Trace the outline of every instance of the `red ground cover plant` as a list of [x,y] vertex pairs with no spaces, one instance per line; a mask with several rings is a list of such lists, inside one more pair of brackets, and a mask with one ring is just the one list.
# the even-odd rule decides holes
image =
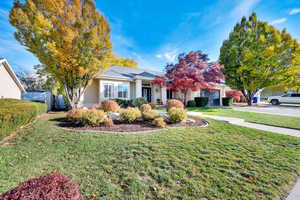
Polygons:
[[0,200],[80,200],[80,194],[79,189],[76,183],[67,177],[60,174],[54,173],[50,173],[45,175],[25,181],[15,188],[7,192],[0,195]]

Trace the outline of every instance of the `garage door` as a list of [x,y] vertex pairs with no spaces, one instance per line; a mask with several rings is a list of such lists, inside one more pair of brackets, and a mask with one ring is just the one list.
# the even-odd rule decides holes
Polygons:
[[208,106],[220,106],[220,90],[211,90],[213,91],[205,90],[201,90],[201,97],[208,97],[209,101],[208,102]]

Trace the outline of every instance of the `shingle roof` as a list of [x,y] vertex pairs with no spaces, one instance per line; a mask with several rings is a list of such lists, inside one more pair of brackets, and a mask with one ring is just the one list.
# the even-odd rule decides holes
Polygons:
[[164,74],[162,73],[157,71],[144,69],[142,68],[134,68],[115,66],[113,66],[109,68],[108,69],[106,72],[100,73],[97,74],[97,77],[102,78],[107,78],[127,80],[141,79],[152,80],[156,77],[154,76],[160,76]]

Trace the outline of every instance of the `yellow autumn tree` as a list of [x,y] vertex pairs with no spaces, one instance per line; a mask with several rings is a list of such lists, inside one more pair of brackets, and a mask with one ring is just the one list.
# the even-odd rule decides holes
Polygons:
[[16,0],[10,12],[10,22],[17,30],[15,37],[21,44],[27,47],[27,50],[36,55],[40,62],[45,66],[45,70],[54,77],[64,88],[66,96],[72,108],[76,108],[82,95],[85,91],[89,83],[98,72],[103,72],[110,66],[118,64],[124,66],[136,66],[136,62],[130,59],[122,59],[114,55],[112,51],[112,44],[110,40],[110,28],[108,22],[101,13],[97,11],[95,4],[92,0],[27,0],[23,3],[18,0]]

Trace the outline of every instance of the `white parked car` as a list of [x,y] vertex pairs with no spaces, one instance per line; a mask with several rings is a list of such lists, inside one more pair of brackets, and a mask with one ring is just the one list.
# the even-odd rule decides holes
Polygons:
[[300,104],[300,93],[291,93],[289,94],[285,94],[281,96],[272,96],[268,97],[268,102],[272,104],[273,105],[278,105],[282,103],[295,104]]

